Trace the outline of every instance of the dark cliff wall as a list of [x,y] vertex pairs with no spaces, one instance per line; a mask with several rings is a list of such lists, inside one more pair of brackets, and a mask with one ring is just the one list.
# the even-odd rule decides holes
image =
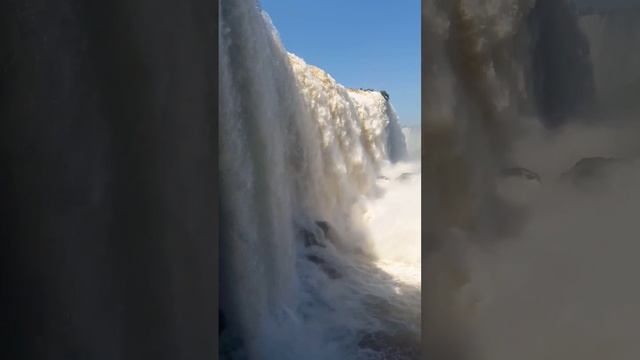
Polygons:
[[216,1],[135,0],[94,2],[76,1],[10,0],[0,3],[0,242],[2,291],[0,297],[0,359],[215,359],[217,306],[215,253],[217,202],[214,192],[217,168],[216,117],[217,12]]

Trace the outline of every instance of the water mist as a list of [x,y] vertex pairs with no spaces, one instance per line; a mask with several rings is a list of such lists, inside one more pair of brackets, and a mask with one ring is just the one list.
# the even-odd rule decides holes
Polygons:
[[635,326],[640,319],[639,292],[633,285],[633,276],[640,268],[636,263],[638,225],[633,216],[640,207],[636,185],[640,174],[637,118],[640,114],[632,99],[638,77],[632,40],[638,35],[638,28],[629,20],[633,15],[582,14],[567,1],[431,1],[423,11],[426,42],[430,52],[426,60],[428,70],[425,133],[425,184],[427,228],[424,286],[426,352],[433,358],[481,360],[524,359],[634,359],[640,355]]

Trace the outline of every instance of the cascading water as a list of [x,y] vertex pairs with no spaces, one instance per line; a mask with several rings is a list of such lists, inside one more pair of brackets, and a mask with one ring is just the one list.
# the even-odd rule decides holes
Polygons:
[[[419,260],[415,255],[420,246],[419,199],[419,166],[407,156],[405,138],[387,97],[380,92],[344,88],[323,71],[286,52],[267,15],[261,11],[255,0],[222,0],[220,7],[220,74],[221,266],[220,280],[222,328],[220,354],[225,359],[418,359],[420,314]],[[413,195],[408,230],[401,234],[379,234],[375,231],[390,217],[389,206],[399,206],[394,197]],[[390,241],[409,250],[386,257]],[[393,179],[386,176],[398,171],[398,167],[404,167],[406,174]]]
[[440,359],[496,360],[519,359],[578,360],[593,359],[634,359],[640,355],[635,327],[640,319],[640,293],[633,285],[632,275],[640,269],[635,262],[638,246],[634,240],[640,230],[633,216],[640,207],[640,197],[634,185],[640,172],[637,118],[640,112],[631,107],[619,108],[611,100],[632,87],[620,79],[637,78],[637,64],[632,55],[637,29],[626,14],[612,26],[614,15],[581,17],[568,1],[466,0],[445,1],[429,0],[423,11],[427,54],[425,142],[425,179],[427,228],[424,290],[426,355]]

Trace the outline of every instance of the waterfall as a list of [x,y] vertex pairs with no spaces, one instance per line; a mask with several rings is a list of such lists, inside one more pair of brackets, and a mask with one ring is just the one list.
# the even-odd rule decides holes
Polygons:
[[[364,309],[347,307],[356,301],[370,301],[371,296],[387,288],[370,289],[364,279],[373,275],[369,264],[378,256],[367,232],[365,217],[367,198],[375,197],[379,190],[376,182],[383,169],[405,159],[407,150],[403,134],[386,92],[345,88],[322,70],[287,52],[268,16],[254,0],[222,0],[220,10],[220,107],[221,273],[220,277],[221,311],[225,325],[222,331],[221,355],[226,358],[297,359],[358,358],[354,355],[373,351],[364,329],[375,329],[381,321],[360,314]],[[349,288],[338,283],[347,281],[353,282]],[[357,295],[349,293],[354,289],[361,289]],[[331,339],[341,334],[347,338]],[[412,305],[418,313],[420,305]],[[420,316],[412,315],[411,322]]]

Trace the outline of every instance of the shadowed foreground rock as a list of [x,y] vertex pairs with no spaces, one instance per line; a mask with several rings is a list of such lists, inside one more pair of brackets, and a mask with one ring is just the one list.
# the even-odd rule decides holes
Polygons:
[[624,160],[615,158],[595,157],[582,158],[570,169],[561,175],[561,181],[566,181],[577,187],[593,186],[598,184],[602,185],[608,176],[619,166],[624,164]]
[[182,360],[215,359],[217,351],[216,237],[217,233],[217,199],[214,193],[217,177],[216,32],[217,6],[215,1],[128,0],[103,2],[26,0],[0,2],[0,271],[0,359]]

